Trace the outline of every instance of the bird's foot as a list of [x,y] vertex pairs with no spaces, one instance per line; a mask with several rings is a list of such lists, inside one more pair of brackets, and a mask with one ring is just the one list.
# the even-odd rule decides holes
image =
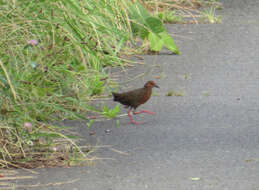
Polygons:
[[129,108],[128,112],[128,116],[130,120],[130,123],[132,124],[139,125],[144,123],[142,122],[138,122],[134,121],[132,115],[130,114],[131,110]]
[[134,115],[138,114],[145,113],[153,115],[157,114],[156,113],[148,110],[142,110],[138,112],[134,111],[133,112]]

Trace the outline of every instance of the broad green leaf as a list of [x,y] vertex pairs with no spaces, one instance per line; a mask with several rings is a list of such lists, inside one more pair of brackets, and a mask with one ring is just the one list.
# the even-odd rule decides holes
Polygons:
[[162,32],[164,33],[160,33],[160,35],[166,48],[167,48],[171,51],[176,54],[179,54],[180,53],[175,43],[174,42],[174,41],[170,35],[166,32]]
[[165,29],[162,22],[157,18],[151,16],[147,18],[145,19],[147,20],[145,20],[149,28],[152,32],[157,34],[165,31]]
[[136,7],[138,11],[139,14],[145,19],[150,16],[150,15],[146,9],[139,3],[136,3]]
[[163,40],[157,35],[154,33],[150,32],[148,36],[148,39],[150,43],[150,49],[153,51],[160,51],[162,48],[164,44]]
[[149,27],[146,20],[149,16],[150,17],[149,13],[147,11],[141,4],[137,3],[138,4],[131,4],[133,5],[129,6],[128,13],[129,11],[129,16],[131,20],[131,24],[132,32],[136,35],[140,36],[143,39],[147,38],[148,34],[148,30],[147,30]]
[[135,4],[130,5],[128,11],[129,11],[129,15],[131,19],[133,19],[137,20],[143,24],[144,24],[146,18],[150,16],[146,9],[139,3],[135,3]]
[[160,51],[162,48],[164,46],[174,53],[179,55],[179,51],[176,45],[171,37],[167,32],[160,19],[151,16],[147,11],[141,4],[137,3],[138,4],[131,5],[128,10],[129,12],[129,16],[131,20],[131,24],[132,30],[134,34],[139,36],[143,39],[147,38],[149,40],[150,44],[150,49],[153,51]]

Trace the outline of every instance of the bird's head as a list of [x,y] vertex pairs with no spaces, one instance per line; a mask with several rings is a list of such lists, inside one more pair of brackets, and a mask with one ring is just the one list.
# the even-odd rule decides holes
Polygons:
[[143,86],[146,88],[153,88],[154,87],[159,88],[159,86],[153,81],[149,81]]

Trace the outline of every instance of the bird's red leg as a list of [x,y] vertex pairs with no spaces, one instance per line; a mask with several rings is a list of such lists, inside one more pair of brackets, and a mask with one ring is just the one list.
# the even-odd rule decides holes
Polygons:
[[131,113],[130,115],[131,109],[129,109],[128,112],[128,116],[130,120],[130,123],[138,125],[140,124],[144,124],[141,122],[135,122],[133,119]]
[[148,110],[142,110],[138,112],[135,111],[135,109],[133,113],[134,115],[138,114],[145,113],[153,115],[157,114],[156,113]]

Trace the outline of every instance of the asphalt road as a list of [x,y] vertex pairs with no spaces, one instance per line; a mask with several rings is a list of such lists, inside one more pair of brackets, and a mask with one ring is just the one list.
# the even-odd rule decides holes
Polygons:
[[[169,25],[168,28],[182,52],[179,56],[165,54],[149,56],[145,56],[146,65],[129,70],[128,74],[132,76],[141,73],[146,70],[154,67],[153,71],[137,82],[131,82],[139,87],[147,80],[153,79],[160,85],[160,89],[155,91],[158,96],[153,96],[151,100],[142,107],[158,113],[154,117],[147,115],[137,116],[135,120],[144,120],[145,124],[137,126],[129,125],[127,116],[122,118],[120,127],[116,127],[114,120],[103,123],[96,123],[92,129],[97,133],[90,137],[89,130],[79,122],[67,122],[68,125],[74,125],[91,145],[110,145],[115,149],[107,148],[100,148],[94,153],[99,157],[108,159],[99,160],[95,165],[87,167],[57,168],[34,170],[39,172],[35,180],[25,180],[23,184],[42,184],[54,183],[47,186],[40,186],[36,188],[26,187],[20,189],[34,189],[49,190],[53,189],[76,190],[174,190],[259,190],[259,184],[259,54],[259,0],[224,0],[224,10],[217,12],[223,16],[222,24],[178,25]],[[184,96],[164,96],[172,90]],[[160,80],[153,78],[157,75],[161,76]],[[106,129],[110,129],[110,134],[105,133]],[[77,180],[76,182],[68,183],[72,180]],[[21,184],[21,181],[17,180],[17,184]]]

